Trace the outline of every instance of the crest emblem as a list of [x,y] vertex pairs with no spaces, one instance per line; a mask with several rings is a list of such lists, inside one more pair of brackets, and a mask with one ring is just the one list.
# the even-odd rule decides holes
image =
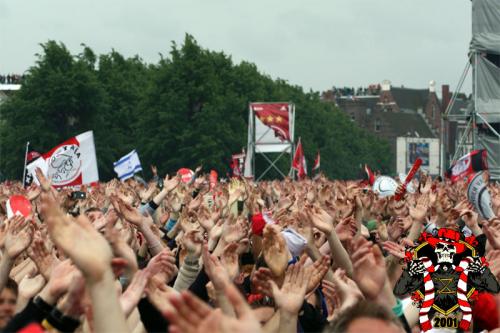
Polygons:
[[410,294],[414,304],[420,308],[419,316],[420,326],[423,331],[430,330],[433,326],[430,321],[434,321],[434,328],[459,328],[466,331],[469,327],[472,317],[472,306],[478,291],[499,292],[500,286],[495,277],[491,272],[485,259],[476,248],[478,243],[474,236],[466,237],[461,233],[452,229],[440,228],[435,235],[424,232],[420,237],[416,246],[407,249],[404,261],[407,265],[402,275],[395,286],[394,293],[399,296]]
[[80,157],[79,146],[74,144],[64,145],[56,149],[49,159],[48,162],[48,176],[52,181],[54,186],[63,186],[69,184],[79,176],[81,171],[81,161]]

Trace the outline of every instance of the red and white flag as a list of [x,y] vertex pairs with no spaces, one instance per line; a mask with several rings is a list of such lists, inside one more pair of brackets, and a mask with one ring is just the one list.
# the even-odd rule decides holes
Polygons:
[[88,131],[72,138],[58,145],[40,157],[35,162],[28,165],[28,171],[34,178],[38,184],[38,180],[34,172],[36,167],[40,167],[47,178],[51,179],[53,187],[77,186],[94,183],[99,180],[93,133],[92,131]]
[[298,179],[303,179],[306,175],[307,177],[307,167],[302,145],[300,136],[298,142],[295,152],[294,157],[292,163],[292,168],[296,170]]
[[317,155],[312,169],[314,172],[314,170],[318,170],[319,172],[320,166],[320,152],[318,149]]
[[291,137],[290,138],[289,116],[289,112],[290,104],[286,103],[251,103],[251,107],[255,114],[258,119],[265,125],[273,129],[275,136],[280,138],[282,142],[283,141],[289,141]]
[[366,177],[365,181],[372,187],[375,181],[375,176],[374,174],[367,164],[366,163],[364,169],[366,173]]
[[455,182],[466,176],[470,175],[478,171],[484,170],[488,170],[487,157],[487,151],[483,149],[484,150],[475,150],[465,155],[455,162],[446,173],[446,176],[451,179],[452,182]]

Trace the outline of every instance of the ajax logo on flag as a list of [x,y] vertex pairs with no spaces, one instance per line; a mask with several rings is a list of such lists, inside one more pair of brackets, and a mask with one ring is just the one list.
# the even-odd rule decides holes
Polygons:
[[81,165],[79,146],[73,144],[71,145],[64,145],[58,148],[51,156],[48,165],[48,177],[52,179],[54,185],[64,185],[73,181],[80,175]]

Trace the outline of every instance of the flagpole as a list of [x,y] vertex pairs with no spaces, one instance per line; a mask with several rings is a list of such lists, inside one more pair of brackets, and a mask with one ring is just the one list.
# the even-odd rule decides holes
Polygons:
[[27,159],[27,158],[29,147],[30,142],[28,141],[27,141],[25,153],[24,165],[23,172],[23,176],[22,180],[23,184],[23,188],[24,188],[26,184],[25,182],[26,178],[25,179],[26,175]]

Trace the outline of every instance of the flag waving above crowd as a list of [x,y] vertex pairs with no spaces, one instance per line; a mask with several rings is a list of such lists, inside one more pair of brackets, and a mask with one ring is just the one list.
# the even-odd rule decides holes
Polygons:
[[119,179],[123,181],[130,178],[134,176],[134,174],[142,170],[141,161],[140,163],[139,157],[135,149],[129,153],[121,158],[116,162],[114,162],[114,170],[117,174]]
[[298,179],[302,179],[306,177],[307,175],[307,166],[306,162],[301,141],[301,138],[299,138],[297,146],[295,152],[292,164],[292,168],[297,172],[297,175]]
[[320,153],[318,150],[317,154],[312,170],[318,172],[319,172],[320,168]]
[[46,176],[52,180],[53,187],[75,186],[94,183],[99,180],[93,133],[91,130],[71,138],[55,147],[48,152],[43,154],[31,163],[28,164],[27,169],[29,176],[33,177],[36,183],[35,169],[39,167]]
[[255,113],[256,117],[265,125],[273,129],[275,136],[280,138],[282,142],[283,141],[287,141],[291,138],[290,134],[289,121],[289,103],[252,103],[251,107]]
[[475,172],[488,169],[487,158],[487,151],[483,149],[484,150],[475,150],[465,155],[453,164],[447,172],[446,176],[451,179],[452,182],[456,182],[462,178],[472,174]]

